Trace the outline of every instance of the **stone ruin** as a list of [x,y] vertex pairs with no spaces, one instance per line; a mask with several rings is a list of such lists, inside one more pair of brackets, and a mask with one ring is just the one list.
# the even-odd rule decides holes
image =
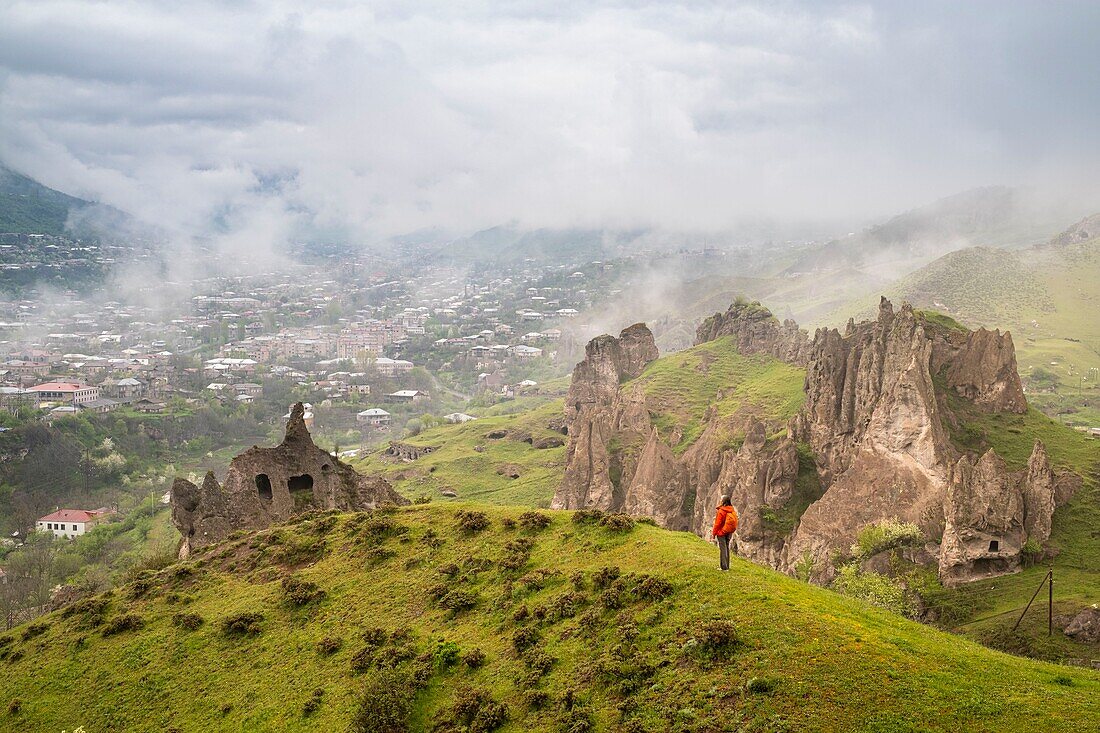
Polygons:
[[254,446],[232,460],[224,482],[219,483],[213,472],[208,472],[199,487],[184,478],[176,478],[171,491],[172,521],[183,536],[179,557],[187,557],[192,550],[220,541],[236,530],[265,528],[303,511],[335,509],[350,511],[371,510],[384,503],[407,504],[409,500],[401,498],[383,478],[363,476],[337,458],[315,445],[305,424],[303,403],[298,403],[292,408],[283,443],[271,448]]

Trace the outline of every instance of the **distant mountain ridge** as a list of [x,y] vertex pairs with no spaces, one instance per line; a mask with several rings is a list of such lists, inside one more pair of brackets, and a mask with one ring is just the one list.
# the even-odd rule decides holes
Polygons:
[[132,225],[132,218],[124,212],[109,206],[79,198],[48,187],[27,176],[0,165],[0,233],[67,235],[76,237],[103,236]]

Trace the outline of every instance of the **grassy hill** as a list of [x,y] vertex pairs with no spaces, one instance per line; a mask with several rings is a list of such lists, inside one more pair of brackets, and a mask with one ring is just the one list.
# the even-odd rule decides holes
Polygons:
[[405,462],[385,456],[383,451],[366,455],[351,462],[361,473],[384,475],[399,492],[411,499],[425,496],[442,500],[442,490],[456,491],[459,499],[497,505],[548,506],[564,472],[565,452],[564,435],[549,427],[551,421],[562,416],[563,402],[559,397],[520,399],[507,405],[516,412],[509,414],[489,414],[464,424],[438,426],[402,441],[411,445],[436,449],[413,462]]
[[803,384],[806,371],[764,355],[741,355],[730,337],[723,337],[659,359],[650,364],[640,376],[627,385],[638,384],[642,386],[653,422],[662,436],[671,441],[674,452],[683,453],[699,436],[705,427],[705,413],[712,408],[718,417],[725,418],[750,412],[763,420],[785,421],[797,412],[804,400]]
[[237,537],[166,569],[0,637],[5,682],[0,703],[0,728],[7,730],[284,730],[494,730],[995,731],[1011,730],[1080,731],[1100,726],[1100,674],[1008,656],[736,559],[728,575],[714,569],[714,549],[693,536],[582,515],[470,506],[421,505],[370,514],[309,514],[295,523]]

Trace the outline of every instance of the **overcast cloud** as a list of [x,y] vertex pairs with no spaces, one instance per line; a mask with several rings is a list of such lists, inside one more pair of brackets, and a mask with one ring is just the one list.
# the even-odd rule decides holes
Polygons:
[[701,231],[725,229],[749,218],[832,219],[886,214],[973,186],[1008,183],[1095,196],[1100,142],[1094,126],[1100,117],[1100,4],[1060,2],[736,3],[460,2],[100,2],[9,0],[0,5],[0,161],[57,188],[103,201],[180,232],[228,231],[241,240],[286,238],[302,224],[365,239],[427,227],[470,230],[513,220],[525,226],[653,227]]

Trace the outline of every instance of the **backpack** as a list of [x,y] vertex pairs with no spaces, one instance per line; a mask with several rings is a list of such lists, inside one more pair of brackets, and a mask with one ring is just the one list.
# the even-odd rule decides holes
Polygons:
[[721,530],[723,534],[728,535],[733,533],[737,530],[739,519],[737,512],[733,506],[728,506],[726,512]]

